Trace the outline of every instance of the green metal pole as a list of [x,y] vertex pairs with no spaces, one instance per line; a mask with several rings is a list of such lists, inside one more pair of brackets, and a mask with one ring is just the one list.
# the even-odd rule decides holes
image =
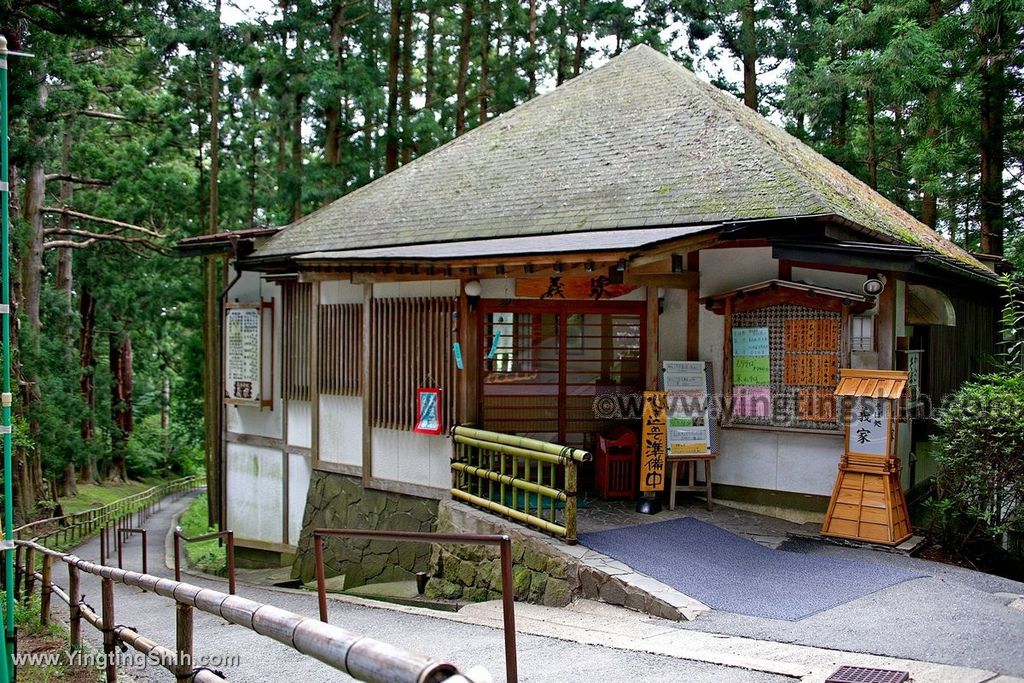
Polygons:
[[[0,259],[2,263],[0,291],[0,328],[2,336],[2,393],[0,397],[0,431],[3,437],[3,467],[4,489],[3,531],[5,541],[13,542],[13,492],[11,408],[12,397],[11,392],[10,303],[9,231],[8,109],[7,39],[0,34],[0,196]],[[0,658],[0,678],[9,683],[14,668],[13,655],[14,633],[14,583],[13,550],[4,551],[4,563],[6,594],[5,627],[5,656]]]

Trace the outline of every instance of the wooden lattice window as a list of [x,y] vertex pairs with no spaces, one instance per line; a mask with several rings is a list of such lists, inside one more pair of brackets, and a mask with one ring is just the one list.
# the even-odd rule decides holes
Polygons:
[[445,431],[455,422],[456,392],[456,370],[453,358],[453,344],[456,340],[453,323],[458,301],[454,298],[386,298],[373,300],[372,333],[372,382],[374,389],[371,415],[373,427],[410,430],[415,426],[417,387],[436,387],[441,389],[441,416]]
[[330,395],[356,396],[361,394],[362,355],[363,351],[362,334],[362,304],[324,304],[320,306],[319,334],[320,338],[319,357],[320,393]]
[[306,283],[289,282],[282,284],[282,395],[284,399],[310,401],[310,373],[309,366],[310,338],[312,326],[312,286]]

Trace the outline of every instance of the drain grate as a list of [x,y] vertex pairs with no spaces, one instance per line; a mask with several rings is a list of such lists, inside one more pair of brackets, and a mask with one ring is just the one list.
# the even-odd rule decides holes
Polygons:
[[850,666],[842,666],[827,679],[825,683],[902,683],[910,679],[909,672],[904,671],[890,670]]

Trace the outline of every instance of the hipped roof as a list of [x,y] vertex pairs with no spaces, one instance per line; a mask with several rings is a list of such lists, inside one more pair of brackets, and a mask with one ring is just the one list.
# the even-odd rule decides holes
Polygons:
[[544,95],[531,100],[288,226],[257,251],[256,257],[280,257],[334,251],[605,230],[704,225],[795,217],[834,217],[879,241],[918,246],[981,270],[981,263],[806,145],[662,54],[642,44]]

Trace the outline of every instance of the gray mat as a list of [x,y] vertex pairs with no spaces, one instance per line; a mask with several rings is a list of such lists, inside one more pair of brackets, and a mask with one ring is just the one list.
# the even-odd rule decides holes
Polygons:
[[716,609],[770,619],[798,620],[901,582],[927,575],[883,564],[872,564],[823,556],[771,549],[691,517],[579,535],[579,543],[605,554]]

